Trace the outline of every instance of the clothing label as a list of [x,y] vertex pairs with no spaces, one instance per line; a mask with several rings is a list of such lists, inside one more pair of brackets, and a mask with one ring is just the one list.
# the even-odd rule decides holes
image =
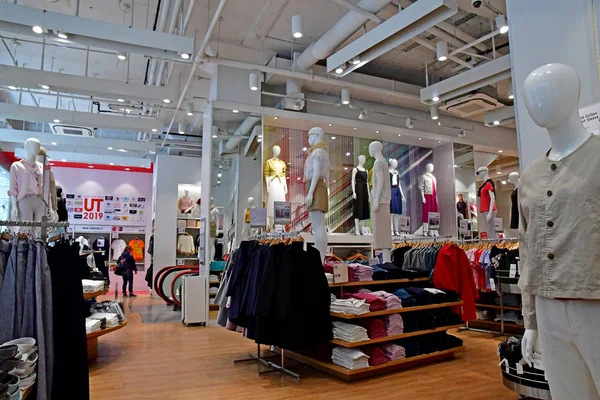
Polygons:
[[117,232],[112,232],[111,236],[114,240],[115,239],[119,237],[119,233]]
[[182,234],[185,233],[185,228],[183,227],[178,227],[178,234]]
[[503,232],[503,219],[501,218],[494,218],[494,226],[495,232]]
[[459,222],[459,233],[465,235],[469,233],[469,221],[465,219],[461,219]]
[[362,229],[361,230],[363,235],[372,235],[372,233],[370,227],[362,227]]
[[266,208],[251,208],[250,211],[250,226],[253,228],[262,228],[266,227],[267,223],[267,212]]
[[496,291],[496,287],[495,282],[493,278],[490,278],[489,281],[490,286],[490,290]]
[[517,374],[522,375],[524,372],[522,364],[520,362],[516,364],[516,368]]
[[440,226],[440,213],[438,212],[429,212],[428,215],[428,219],[429,229],[432,230],[439,230]]
[[398,218],[399,224],[399,230],[402,232],[410,232],[410,217],[405,216],[401,216]]
[[336,263],[333,267],[334,283],[344,283],[348,282],[348,268],[347,264],[343,263]]
[[517,269],[517,265],[515,264],[510,264],[510,269],[509,276],[510,278],[514,278],[516,277]]
[[284,202],[274,201],[274,224],[291,224],[291,202]]

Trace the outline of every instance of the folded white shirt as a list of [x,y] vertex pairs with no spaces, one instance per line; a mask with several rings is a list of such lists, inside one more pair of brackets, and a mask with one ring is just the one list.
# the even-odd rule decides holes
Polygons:
[[343,340],[349,342],[358,342],[362,341],[369,340],[367,329],[361,326],[337,321],[332,322],[333,328],[334,339]]
[[369,312],[369,304],[362,300],[355,299],[351,298],[352,299],[338,299],[331,303],[330,311],[336,313],[342,313],[346,314],[359,315],[364,314]]
[[362,352],[358,350],[341,347],[334,347],[332,351],[332,362],[336,364],[352,370],[360,369],[370,367],[368,362],[369,356]]

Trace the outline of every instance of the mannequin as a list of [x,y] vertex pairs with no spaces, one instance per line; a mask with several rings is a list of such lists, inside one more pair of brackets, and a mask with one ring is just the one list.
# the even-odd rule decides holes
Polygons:
[[57,206],[56,187],[56,183],[54,175],[47,161],[46,156],[47,155],[45,147],[40,147],[40,152],[36,157],[36,161],[41,164],[46,171],[47,171],[45,179],[43,183],[43,187],[48,188],[47,193],[43,194],[48,197],[44,199],[48,207],[47,206],[48,216],[48,220],[54,222],[58,221]]
[[[210,238],[215,239],[218,233],[217,223],[219,215],[219,210],[214,204],[214,198],[212,197],[209,199],[211,200],[210,213],[211,218],[210,225]],[[215,241],[211,239],[211,250],[210,259],[213,260],[215,255]]]
[[248,240],[249,237],[251,233],[250,220],[250,212],[251,208],[255,208],[254,203],[255,199],[253,197],[249,197],[248,200],[248,208],[245,209],[243,226],[242,235],[242,240]]
[[494,226],[494,220],[497,211],[494,182],[489,177],[489,171],[487,167],[483,166],[476,171],[476,175],[482,179],[483,183],[478,192],[478,196],[480,199],[479,209],[483,215],[485,220],[486,230],[489,239],[496,239],[496,234]]
[[600,293],[598,289],[598,275],[600,234],[597,229],[600,185],[596,175],[600,162],[597,156],[600,151],[600,138],[587,132],[580,121],[579,110],[580,81],[575,69],[563,64],[547,64],[533,71],[525,80],[523,94],[525,105],[534,122],[547,130],[552,147],[546,154],[534,161],[522,172],[519,190],[520,224],[519,235],[520,241],[519,286],[522,292],[525,330],[522,345],[523,358],[529,365],[539,358],[539,348],[543,357],[543,363],[553,399],[600,399],[600,369],[597,356],[600,343],[598,328],[600,321]]
[[304,168],[304,178],[306,189],[306,207],[308,212],[315,238],[315,247],[320,253],[321,259],[324,260],[326,254],[327,242],[327,237],[325,221],[325,215],[329,210],[329,199],[328,188],[330,184],[329,169],[330,171],[330,164],[327,146],[324,142],[324,131],[319,127],[312,127],[308,133],[308,141],[311,147],[308,150]]
[[23,159],[12,164],[10,170],[10,189],[7,194],[10,196],[11,210],[11,220],[18,220],[33,221],[40,222],[46,211],[46,205],[42,199],[43,183],[43,164],[36,162],[36,156],[39,154],[41,146],[39,140],[32,138],[28,138],[23,145],[26,153]]
[[59,186],[57,186],[56,189],[57,203],[57,207],[58,221],[61,222],[68,221],[68,211],[66,207],[66,200],[62,197],[63,189]]
[[375,158],[375,162],[373,168],[373,175],[372,182],[373,186],[371,195],[373,211],[374,249],[382,249],[383,263],[391,262],[392,236],[389,229],[390,209],[389,205],[391,197],[391,188],[388,165],[382,153],[383,145],[378,141],[374,141],[369,146],[369,152],[370,156]]
[[518,200],[518,189],[520,181],[520,177],[519,173],[515,172],[511,172],[508,176],[508,181],[514,185],[514,188],[511,194],[511,214],[510,229],[518,229],[519,225]]
[[180,197],[178,201],[178,209],[180,212],[185,214],[190,213],[193,208],[194,204],[194,203],[193,199],[189,196],[189,190],[184,190],[184,196]]
[[437,180],[433,174],[434,166],[431,162],[426,165],[426,172],[419,178],[419,189],[421,193],[422,203],[422,219],[424,231],[428,230],[428,212],[439,212],[437,193]]
[[363,155],[359,155],[358,160],[358,165],[352,171],[352,187],[354,203],[354,207],[355,235],[361,235],[363,225],[362,221],[370,219],[369,206],[370,194],[368,188],[368,172],[364,166],[367,158]]
[[391,230],[393,235],[400,235],[399,223],[400,217],[403,213],[403,202],[406,200],[400,183],[400,175],[397,169],[398,163],[397,159],[391,159],[389,165],[389,170],[391,189],[391,199],[390,203],[391,217]]
[[285,202],[287,193],[288,191],[286,178],[287,166],[285,162],[279,159],[281,152],[280,146],[276,145],[272,147],[273,157],[265,162],[264,169],[265,186],[267,193],[267,223],[269,227],[273,227],[274,223],[274,202]]

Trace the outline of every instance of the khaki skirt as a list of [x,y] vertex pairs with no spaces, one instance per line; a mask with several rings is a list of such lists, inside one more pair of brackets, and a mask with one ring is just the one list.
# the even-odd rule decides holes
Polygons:
[[[329,212],[329,201],[328,197],[327,188],[323,180],[319,179],[314,192],[312,204],[307,207],[307,212],[316,211],[321,211],[325,213]],[[306,195],[310,188],[311,182],[309,179],[305,184]]]
[[379,204],[378,210],[372,212],[373,238],[375,249],[392,249],[392,239],[390,221],[391,219],[389,203]]

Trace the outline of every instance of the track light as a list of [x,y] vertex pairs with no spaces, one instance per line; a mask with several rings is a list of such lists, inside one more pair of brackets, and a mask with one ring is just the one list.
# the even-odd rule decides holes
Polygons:
[[32,27],[33,32],[37,34],[41,34],[45,31],[44,30],[41,26],[37,25],[36,25]]
[[60,38],[65,40],[68,39],[68,35],[62,32],[57,32],[56,35]]
[[10,90],[17,90],[17,87],[12,85],[9,85],[8,88]]
[[41,84],[39,85],[42,89],[47,90],[51,89],[50,88],[48,85],[44,84]]
[[127,54],[124,52],[117,52],[116,56],[117,56],[118,59],[122,61],[127,60]]
[[406,119],[406,123],[405,124],[406,128],[411,129],[415,128],[414,127],[414,125],[411,118],[410,117]]
[[351,64],[356,65],[360,64],[360,60],[359,56],[358,56],[351,58]]
[[59,123],[62,122],[58,119],[54,119],[53,122],[55,123]]
[[342,88],[341,91],[341,98],[342,104],[346,105],[350,104],[350,92],[349,88]]
[[512,85],[512,81],[511,83],[507,89],[507,95],[508,99],[514,100],[514,94]]
[[292,36],[297,39],[302,38],[303,36],[302,16],[300,15],[294,15],[292,18]]
[[360,113],[358,118],[361,120],[366,120],[368,117],[367,110],[362,110]]
[[180,134],[184,134],[185,132],[185,130],[184,123],[180,122],[178,125],[178,133]]
[[120,103],[124,102],[125,100],[121,98],[119,98],[116,100]]
[[335,69],[335,73],[338,74],[342,74],[346,68],[346,63],[343,63]]
[[500,33],[502,34],[506,34],[509,30],[509,28],[506,21],[506,17],[502,14],[498,14],[495,18],[497,29],[499,29]]
[[253,91],[259,90],[258,89],[258,82],[259,84],[258,73],[256,72],[251,72],[249,75],[249,88]]
[[194,106],[193,102],[188,102],[186,105],[186,112],[188,116],[193,116],[193,112]]
[[437,57],[438,61],[442,62],[447,60],[448,58],[448,43],[445,41],[441,40],[436,43],[436,49]]
[[430,110],[431,119],[434,120],[438,120],[439,118],[439,111],[437,106],[432,106]]

